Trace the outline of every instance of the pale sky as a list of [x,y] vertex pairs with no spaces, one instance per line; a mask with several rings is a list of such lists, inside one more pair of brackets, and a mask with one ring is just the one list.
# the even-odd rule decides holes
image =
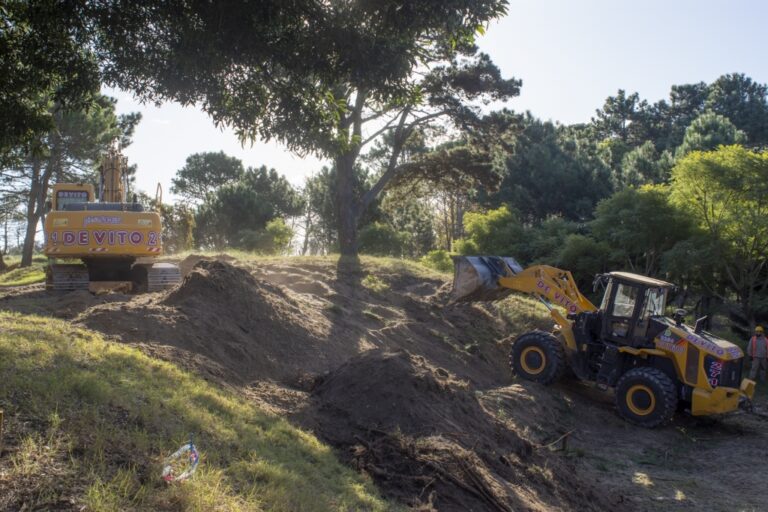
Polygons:
[[[522,94],[506,105],[516,111],[530,110],[535,116],[568,124],[589,121],[606,97],[623,88],[650,101],[666,98],[671,85],[703,81],[710,82],[725,73],[742,72],[760,83],[768,83],[767,31],[768,1],[752,0],[712,1],[677,0],[632,2],[624,0],[510,0],[508,16],[492,24],[478,42],[481,50],[489,54],[507,78],[513,76],[523,80]],[[126,151],[130,162],[138,164],[137,187],[153,194],[159,180],[168,198],[171,178],[191,153],[221,150],[242,160],[246,166],[266,165],[277,169],[297,186],[324,164],[320,160],[295,156],[274,142],[242,147],[232,130],[218,130],[203,112],[169,103],[159,107],[137,104],[128,92],[104,90],[118,99],[118,113],[140,111],[144,116],[136,131],[134,142]]]

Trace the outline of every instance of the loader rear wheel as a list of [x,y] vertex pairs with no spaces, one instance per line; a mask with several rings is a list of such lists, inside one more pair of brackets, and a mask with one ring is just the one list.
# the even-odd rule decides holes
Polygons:
[[565,371],[566,361],[563,347],[554,335],[541,331],[533,331],[519,336],[514,343],[510,356],[510,366],[515,374],[525,379],[548,385],[559,379]]
[[640,426],[651,428],[668,423],[672,418],[677,407],[678,400],[675,385],[671,378],[658,368],[644,367],[631,369],[620,378],[616,387],[616,403],[619,414],[628,421]]

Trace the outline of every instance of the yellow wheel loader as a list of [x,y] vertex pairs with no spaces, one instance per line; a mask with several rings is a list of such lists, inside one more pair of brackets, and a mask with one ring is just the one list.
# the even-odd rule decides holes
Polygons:
[[[137,200],[126,201],[127,179],[127,160],[116,147],[108,152],[99,169],[99,189],[97,202],[92,184],[55,184],[44,224],[45,241],[44,252],[50,261],[46,269],[47,289],[60,291],[85,290],[155,291],[173,286],[181,280],[179,266],[168,263],[154,263],[155,259],[163,254],[161,235],[162,229],[160,215],[156,212],[147,212]],[[70,261],[80,260],[79,264]]]
[[513,258],[489,256],[454,257],[455,270],[452,297],[453,301],[484,301],[501,299],[514,292],[531,294],[546,306],[555,322],[553,332],[535,331],[522,334],[513,343],[510,355],[510,365],[514,373],[522,378],[548,385],[559,379],[568,368],[581,380],[594,383],[603,388],[614,388],[617,411],[625,419],[640,426],[653,427],[667,423],[678,408],[687,409],[694,415],[711,415],[732,412],[741,406],[750,408],[755,388],[755,381],[741,378],[744,354],[739,347],[702,329],[705,318],[697,320],[694,326],[684,324],[685,310],[678,310],[672,318],[664,316],[668,292],[675,286],[664,281],[626,272],[614,272],[597,276],[595,283],[606,288],[599,308],[592,304],[579,290],[570,272],[544,265],[536,265],[523,269]]

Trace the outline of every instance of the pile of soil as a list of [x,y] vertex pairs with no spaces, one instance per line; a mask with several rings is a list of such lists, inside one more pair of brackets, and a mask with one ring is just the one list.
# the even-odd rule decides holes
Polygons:
[[[128,303],[96,306],[85,312],[78,320],[93,329],[109,334],[119,335],[123,341],[167,345],[212,361],[218,375],[224,367],[230,374],[229,380],[241,382],[263,377],[289,381],[295,379],[298,373],[321,369],[323,341],[321,333],[327,327],[325,319],[303,311],[300,303],[283,289],[254,277],[246,270],[217,260],[201,260],[178,287],[165,294],[151,294],[139,297]],[[313,368],[306,355],[309,351],[318,362]],[[177,360],[177,350],[168,353]],[[309,369],[302,368],[309,363]]]
[[207,256],[196,254],[191,254],[178,263],[182,277],[187,276],[200,261],[220,261],[230,263],[234,263],[237,259],[227,254],[220,254],[213,256]]
[[[333,370],[354,356],[371,349],[407,349],[443,366],[478,385],[490,385],[509,377],[503,352],[494,341],[499,338],[497,322],[481,309],[453,311],[434,304],[429,298],[400,292],[400,288],[378,293],[369,291],[353,281],[360,276],[330,278],[308,269],[295,269],[291,272],[247,268],[216,260],[200,260],[179,286],[166,293],[137,296],[130,301],[101,304],[88,309],[75,319],[88,327],[131,343],[166,347],[166,358],[198,370],[206,359],[211,362],[211,374],[237,385],[268,380],[303,389],[315,378]],[[153,355],[162,357],[162,349],[154,348]],[[402,282],[403,290],[414,283]]]
[[[471,386],[446,370],[432,365],[422,357],[404,352],[371,351],[346,363],[323,379],[312,392],[312,406],[302,413],[306,425],[315,429],[318,434],[341,451],[352,465],[370,474],[385,493],[420,510],[460,511],[553,510],[559,509],[604,510],[609,508],[602,497],[574,477],[572,469],[559,460],[549,460],[529,443],[485,411]],[[538,468],[548,464],[551,475],[545,474]]]

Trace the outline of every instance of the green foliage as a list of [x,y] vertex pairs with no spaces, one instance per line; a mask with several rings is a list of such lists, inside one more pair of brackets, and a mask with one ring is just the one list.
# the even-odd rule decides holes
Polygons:
[[628,186],[637,186],[645,184],[662,182],[666,176],[664,165],[660,160],[660,157],[652,141],[647,141],[640,146],[635,148],[624,154],[621,163],[621,182]]
[[367,274],[361,281],[362,286],[375,292],[381,293],[389,289],[390,287],[388,283],[379,277],[373,274]]
[[0,286],[20,286],[43,282],[45,279],[44,265],[37,264],[32,266],[19,268],[0,274]]
[[[91,510],[252,510],[383,511],[392,508],[378,496],[371,483],[338,461],[332,449],[310,434],[297,429],[276,415],[268,414],[238,394],[209,383],[169,363],[156,360],[124,344],[107,342],[95,333],[73,327],[70,323],[38,317],[1,313],[0,322],[0,402],[5,408],[6,430],[14,432],[14,450],[6,452],[1,462],[4,497],[13,509],[28,507],[46,509],[65,490],[69,506]],[[160,480],[160,461],[188,440],[192,433],[202,458],[195,475],[181,485],[165,485]],[[15,491],[24,485],[23,503],[13,502]]]
[[435,246],[436,242],[434,227],[436,220],[432,207],[427,201],[407,193],[403,193],[398,189],[387,191],[382,200],[380,208],[381,215],[386,218],[388,223],[393,226],[396,231],[404,234],[402,252],[407,257],[416,258],[426,253]]
[[365,254],[381,256],[402,256],[405,248],[410,238],[410,233],[398,231],[388,224],[378,222],[374,222],[365,226],[360,230],[359,237],[360,251]]
[[612,252],[609,243],[597,241],[591,237],[579,234],[571,234],[566,237],[563,242],[554,264],[560,268],[570,270],[580,289],[584,293],[589,293],[594,275],[615,269],[609,267],[609,259]]
[[591,225],[592,233],[596,240],[605,242],[610,249],[610,258],[624,267],[645,275],[656,275],[660,272],[661,259],[664,253],[674,247],[676,243],[691,236],[693,226],[688,216],[669,201],[669,190],[661,186],[646,186],[639,189],[623,189],[599,204],[595,213],[595,218]]
[[196,216],[195,238],[198,244],[204,247],[260,247],[265,243],[267,250],[282,250],[277,246],[273,247],[267,242],[272,235],[264,231],[269,221],[278,217],[291,217],[300,214],[303,209],[301,197],[285,178],[272,169],[263,166],[257,169],[248,169],[238,181],[221,186],[213,193],[207,196],[205,201],[198,209]]
[[515,256],[511,252],[511,247],[523,237],[523,227],[507,206],[503,206],[485,213],[477,212],[469,212],[465,214],[464,221],[465,239],[457,242],[454,248],[459,254],[468,255],[486,254],[490,255]]
[[506,172],[498,192],[490,197],[488,203],[491,207],[506,204],[518,211],[526,222],[539,222],[551,216],[561,216],[568,220],[582,221],[589,218],[597,202],[611,193],[612,186],[608,168],[582,149],[573,132],[558,129],[553,123],[543,122],[528,115],[522,120],[523,130],[515,136],[505,162]]
[[706,151],[713,150],[722,145],[740,144],[746,142],[747,138],[746,134],[737,128],[727,117],[711,112],[705,112],[694,120],[685,131],[683,142],[676,151],[677,159],[693,151]]
[[163,228],[162,235],[163,250],[167,253],[176,253],[192,249],[194,245],[194,233],[196,225],[194,212],[187,204],[164,204],[159,208]]
[[703,152],[695,151],[682,158],[672,170],[672,200],[687,212],[702,230],[707,233],[711,250],[732,291],[737,295],[745,315],[749,321],[754,321],[753,311],[756,295],[766,289],[765,271],[768,248],[768,153],[752,152],[740,146],[724,146],[715,151]]
[[454,265],[449,252],[443,249],[438,249],[430,251],[419,260],[422,265],[444,273],[449,273],[453,271]]
[[237,247],[261,254],[267,254],[272,255],[285,254],[289,251],[294,235],[293,230],[285,222],[282,218],[276,218],[267,222],[265,228],[258,230],[252,230],[246,229],[239,232],[239,238]]
[[242,162],[238,159],[227,155],[223,151],[218,152],[196,153],[187,157],[185,165],[176,172],[176,177],[172,179],[172,186],[171,191],[180,195],[185,199],[200,202],[205,201],[206,197],[220,187],[227,184],[232,183],[242,178],[245,172]]
[[71,16],[70,6],[47,2],[34,2],[11,0],[3,3],[0,12],[0,118],[0,164],[4,164],[27,152],[32,141],[50,131],[54,125],[53,115],[50,108],[51,104],[66,105],[68,110],[76,111],[90,103],[92,95],[98,91],[100,83],[98,66],[89,48],[75,33],[74,26],[82,27],[81,19]]
[[755,144],[768,144],[768,87],[764,84],[759,84],[743,74],[734,73],[721,76],[709,86],[707,99],[705,103],[706,108],[729,119],[735,125],[737,129],[745,133],[749,142]]

